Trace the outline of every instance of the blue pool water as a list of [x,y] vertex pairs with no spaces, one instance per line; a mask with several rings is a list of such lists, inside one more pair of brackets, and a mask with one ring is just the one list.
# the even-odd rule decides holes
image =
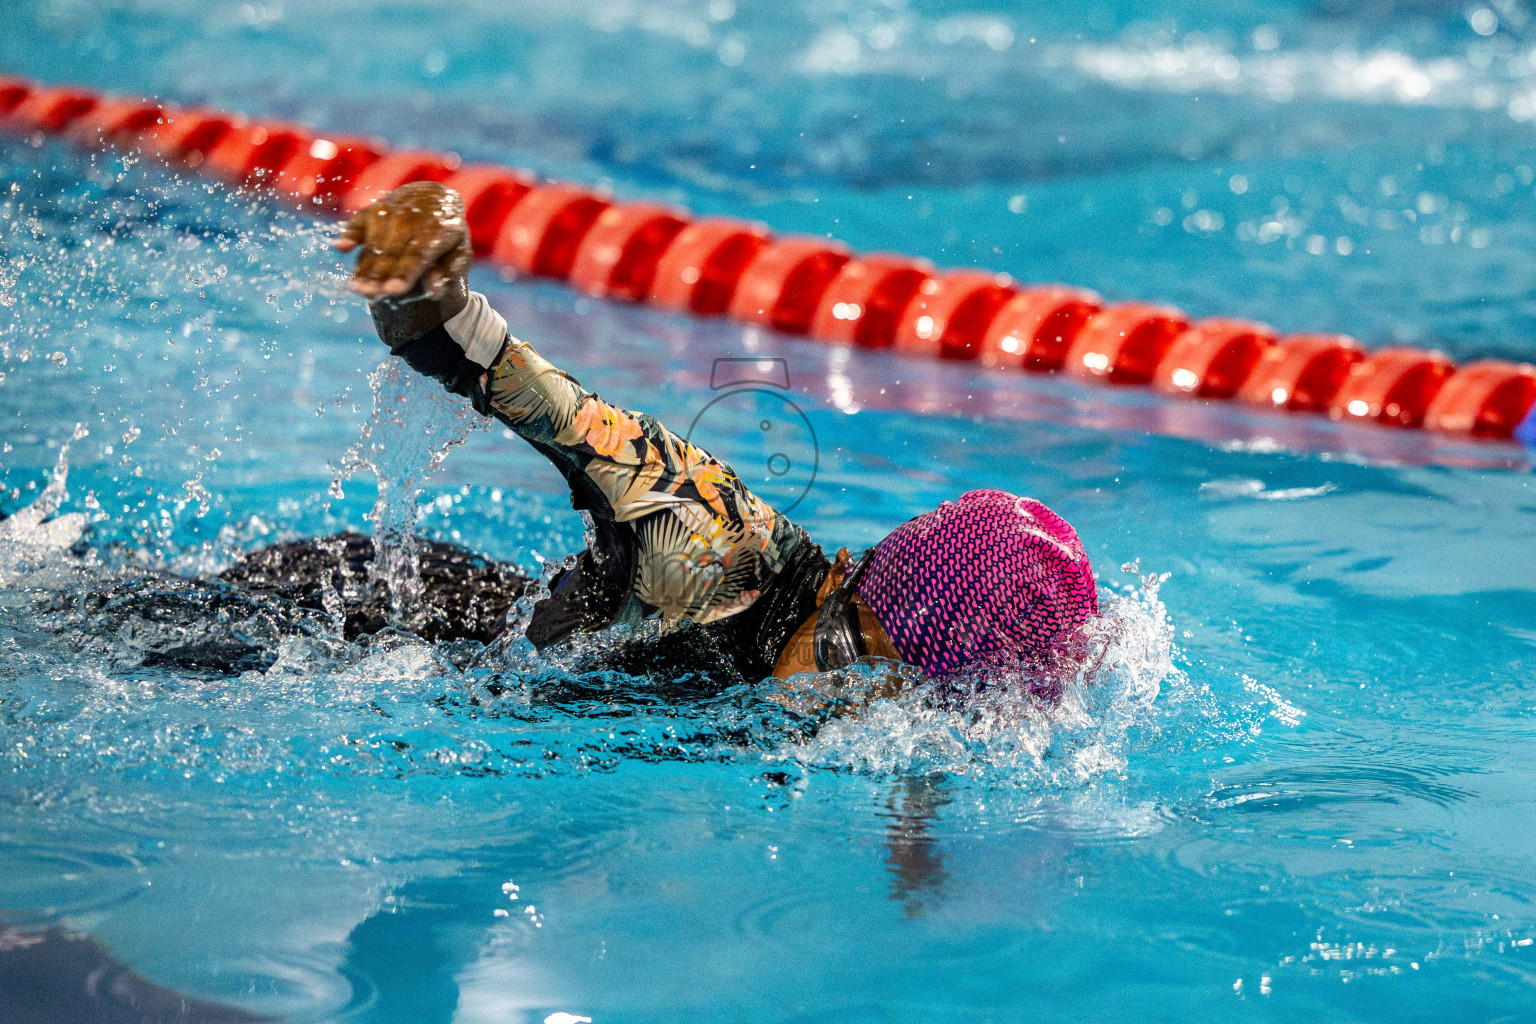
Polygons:
[[[388,371],[321,224],[126,160],[0,141],[0,509],[39,508],[67,443],[67,494],[52,532],[14,519],[0,543],[0,917],[21,930],[66,925],[156,983],[292,1021],[593,1021],[1532,1020],[1536,999],[1535,819],[1536,499],[1526,451],[1289,420],[858,353],[578,298],[557,285],[476,278],[518,333],[611,400],[687,425],[709,405],[714,358],[782,358],[820,460],[794,518],[825,543],[864,547],[910,516],[972,487],[1036,495],[1077,525],[1103,583],[1105,665],[1050,712],[998,705],[966,717],[890,702],[811,731],[752,689],[677,702],[643,679],[570,679],[518,649],[469,669],[461,652],[396,634],[361,646],[325,634],[283,641],[276,665],[229,678],[143,666],[155,627],[82,614],[82,597],[148,571],[206,574],[270,540],[399,522],[532,569],[582,546],[582,526],[546,463],[424,385]],[[0,27],[0,71],[299,119],[509,163],[882,248],[1305,329],[1438,346],[1458,357],[1535,357],[1536,29],[1522,0],[1473,4],[1050,4],[669,2],[302,4],[15,0]],[[749,473],[763,441],[753,415],[704,421],[709,443]],[[94,555],[66,550],[83,524]]]

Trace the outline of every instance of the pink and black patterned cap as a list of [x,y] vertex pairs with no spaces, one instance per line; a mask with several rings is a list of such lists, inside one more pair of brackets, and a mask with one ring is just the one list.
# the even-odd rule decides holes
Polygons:
[[1099,610],[1090,562],[1075,529],[1040,502],[995,490],[971,491],[898,528],[876,546],[856,588],[873,611],[903,659],[935,677],[947,676],[971,663],[1000,656],[1030,659],[1046,656],[1057,638],[1071,632]]

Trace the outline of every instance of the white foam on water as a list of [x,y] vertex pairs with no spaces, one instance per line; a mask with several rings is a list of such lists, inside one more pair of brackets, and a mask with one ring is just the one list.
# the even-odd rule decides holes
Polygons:
[[783,754],[808,765],[886,772],[946,772],[1026,784],[1076,788],[1096,778],[1120,775],[1126,768],[1129,736],[1135,727],[1148,721],[1155,701],[1166,686],[1188,683],[1174,662],[1173,628],[1157,591],[1166,578],[1150,574],[1130,594],[1102,590],[1100,614],[1083,627],[1088,652],[1061,687],[1059,702],[1045,701],[1029,693],[1029,678],[991,679],[987,687],[966,699],[963,711],[934,708],[919,690],[870,703],[861,713],[828,721],[811,740]]
[[[1124,89],[1257,96],[1279,103],[1297,99],[1324,99],[1371,105],[1424,106],[1489,110],[1505,107],[1515,120],[1530,120],[1536,109],[1531,107],[1532,83],[1508,76],[1516,62],[1508,61],[1506,72],[1475,64],[1460,56],[1419,57],[1390,47],[1359,48],[1343,46],[1328,51],[1304,48],[1271,52],[1246,52],[1218,44],[1196,32],[1181,40],[1145,41],[1124,40],[1106,44],[1057,45],[1046,50],[1045,62]],[[1531,68],[1522,53],[1523,73]]]
[[371,569],[374,578],[388,587],[394,620],[404,625],[424,592],[419,575],[415,527],[419,512],[416,500],[422,482],[442,464],[451,450],[465,442],[473,431],[488,429],[489,420],[475,413],[467,401],[447,393],[438,383],[420,378],[399,359],[388,358],[368,378],[374,407],[357,440],[346,453],[329,489],[332,497],[343,497],[342,482],[363,471],[376,476],[378,487],[377,499],[367,518],[375,527],[375,558]]
[[77,424],[70,442],[61,446],[55,469],[47,485],[33,502],[0,522],[0,588],[17,586],[17,576],[67,550],[80,540],[88,523],[85,513],[55,514],[67,499],[68,457],[71,444],[87,436],[89,431]]
[[1199,495],[1202,499],[1221,500],[1249,499],[1275,501],[1293,501],[1323,496],[1338,491],[1338,486],[1330,482],[1311,487],[1298,487],[1269,490],[1263,481],[1250,478],[1230,478],[1202,482],[1199,487]]
[[[1261,25],[1246,39],[1234,40],[1225,34],[1133,26],[1110,39],[1084,41],[1049,37],[1008,16],[972,15],[926,18],[913,11],[893,10],[884,17],[832,18],[805,26],[808,34],[792,66],[806,76],[902,75],[930,80],[970,81],[982,64],[1004,74],[1008,66],[1024,60],[1032,73],[1074,77],[1128,91],[1249,96],[1276,103],[1317,100],[1365,105],[1501,111],[1516,122],[1536,122],[1536,49],[1525,39],[1500,33],[1494,38],[1465,38],[1450,32],[1438,52],[1414,52],[1390,40],[1372,41],[1363,30],[1338,33],[1336,45],[1319,44],[1312,38],[1286,40],[1275,26]],[[1469,17],[1493,13],[1484,8]]]

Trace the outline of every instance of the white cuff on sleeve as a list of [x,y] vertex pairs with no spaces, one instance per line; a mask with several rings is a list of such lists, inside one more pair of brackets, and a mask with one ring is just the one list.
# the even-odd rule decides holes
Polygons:
[[450,337],[464,349],[466,358],[487,369],[491,366],[507,338],[508,330],[505,319],[492,308],[487,299],[481,293],[470,291],[468,303],[462,310],[443,324]]

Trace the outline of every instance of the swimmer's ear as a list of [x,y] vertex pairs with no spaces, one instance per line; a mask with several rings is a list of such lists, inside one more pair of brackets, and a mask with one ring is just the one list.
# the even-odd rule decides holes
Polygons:
[[849,549],[841,546],[836,553],[832,567],[818,589],[817,598],[818,604],[826,599],[838,584],[842,582],[847,565],[851,558]]

